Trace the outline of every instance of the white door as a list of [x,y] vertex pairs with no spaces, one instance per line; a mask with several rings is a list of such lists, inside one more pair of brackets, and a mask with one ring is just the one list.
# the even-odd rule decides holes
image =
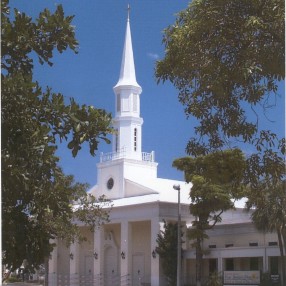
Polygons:
[[93,266],[94,258],[91,256],[85,256],[85,275],[92,275],[93,273]]
[[118,262],[116,250],[114,247],[109,247],[105,250],[104,263],[104,278],[105,282],[104,285],[109,286],[114,286],[119,284],[118,269]]
[[132,274],[133,286],[138,286],[145,282],[145,278],[144,261],[144,254],[135,254],[133,255],[132,264]]
[[92,286],[93,284],[93,266],[94,258],[91,256],[85,256],[85,273],[84,277],[82,277],[81,285]]

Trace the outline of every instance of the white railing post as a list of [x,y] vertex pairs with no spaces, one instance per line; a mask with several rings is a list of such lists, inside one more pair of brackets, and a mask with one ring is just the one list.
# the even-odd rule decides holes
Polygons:
[[154,162],[155,162],[155,151],[152,151],[151,154],[151,161]]

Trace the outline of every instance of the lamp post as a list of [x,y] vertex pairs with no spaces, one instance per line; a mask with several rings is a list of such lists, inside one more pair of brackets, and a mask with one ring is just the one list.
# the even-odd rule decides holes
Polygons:
[[177,286],[181,286],[181,213],[180,196],[180,185],[175,185],[174,184],[173,189],[178,191],[178,227],[177,234],[178,232],[177,251]]

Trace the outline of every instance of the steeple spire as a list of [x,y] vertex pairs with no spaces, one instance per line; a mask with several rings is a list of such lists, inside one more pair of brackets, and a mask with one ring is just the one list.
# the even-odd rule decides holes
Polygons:
[[130,25],[130,6],[128,3],[127,14],[127,22],[125,38],[121,65],[120,74],[118,82],[115,87],[115,88],[119,86],[132,86],[141,88],[137,82],[136,79],[135,67],[134,62],[132,43]]
[[113,152],[122,152],[124,149],[125,158],[134,159],[142,161],[142,155],[141,151],[142,143],[142,128],[143,120],[140,116],[140,95],[142,91],[141,86],[137,83],[135,71],[135,66],[134,62],[129,18],[130,16],[130,7],[128,4],[127,13],[127,22],[125,38],[120,73],[119,79],[116,85],[113,89],[115,94],[115,116],[113,120],[113,127],[117,132],[113,139]]

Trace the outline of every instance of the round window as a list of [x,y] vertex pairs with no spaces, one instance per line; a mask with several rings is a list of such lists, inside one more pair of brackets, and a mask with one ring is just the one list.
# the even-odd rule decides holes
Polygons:
[[109,180],[107,182],[107,187],[110,191],[112,189],[114,185],[114,181],[113,178],[109,178]]

